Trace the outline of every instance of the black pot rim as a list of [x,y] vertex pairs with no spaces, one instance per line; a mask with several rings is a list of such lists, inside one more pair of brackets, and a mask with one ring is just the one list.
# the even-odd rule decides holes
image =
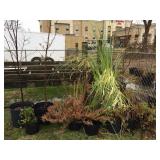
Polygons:
[[10,104],[10,107],[8,108],[13,109],[20,108],[29,107],[29,106],[33,107],[34,103],[30,101],[23,101],[25,102],[19,101],[21,102],[17,102]]

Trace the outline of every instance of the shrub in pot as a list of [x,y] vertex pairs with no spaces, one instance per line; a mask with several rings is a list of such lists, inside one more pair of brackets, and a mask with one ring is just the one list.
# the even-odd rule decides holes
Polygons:
[[91,121],[87,120],[82,122],[84,123],[83,127],[84,126],[85,133],[89,136],[93,136],[98,134],[100,126],[94,121]]
[[[53,105],[53,103],[49,102],[38,102],[40,103],[36,103],[34,106],[34,111],[35,115],[37,118],[39,123],[43,123],[42,118],[43,115],[47,113],[47,111],[48,107]],[[46,123],[47,125],[47,120]]]
[[85,133],[89,136],[97,135],[102,124],[102,122],[103,124],[105,120],[106,122],[106,119],[105,112],[103,108],[99,108],[101,109],[90,110],[86,110],[83,117],[83,121]]
[[106,128],[108,132],[115,134],[119,133],[121,129],[122,121],[120,117],[116,117],[115,119],[111,121],[110,119],[110,121],[106,121],[105,124],[105,128]]
[[20,113],[21,109],[25,108],[29,106],[32,106],[32,108],[34,104],[32,102],[28,101],[23,101],[25,102],[17,102],[10,105],[11,120],[13,127],[19,128],[20,126],[19,121],[20,123],[21,118]]
[[133,131],[139,129],[141,127],[140,124],[140,119],[138,114],[139,114],[138,108],[134,107],[130,108],[129,107],[127,111],[126,109],[126,117],[127,129],[130,129],[128,130]]
[[[44,121],[48,121],[52,123],[60,123],[66,125],[67,127],[68,128],[72,130],[80,130],[82,126],[82,121],[87,134],[90,135],[97,134],[100,127],[100,121],[104,118],[103,111],[102,109],[96,110],[90,110],[84,106],[83,101],[84,103],[84,98],[85,97],[81,96],[77,98],[75,97],[70,97],[65,99],[64,102],[54,102],[54,107],[53,105],[48,108],[48,112],[44,115],[42,116],[42,120]],[[94,133],[90,133],[89,129],[91,132],[95,132]],[[89,125],[88,123],[89,121],[90,123]],[[87,124],[86,122],[87,121]]]
[[68,129],[74,131],[78,131],[82,128],[83,124],[84,123],[80,120],[75,120],[77,119],[73,120],[68,124]]
[[83,98],[81,97],[76,98],[74,97],[69,97],[65,99],[64,102],[56,101],[53,103],[55,104],[49,107],[48,106],[48,110],[46,114],[42,116],[42,120],[45,122],[48,121],[52,123],[59,123],[64,124],[66,125],[68,129],[74,130],[78,130],[81,129],[82,125],[81,117],[82,117],[84,110],[83,102]]
[[127,128],[131,131],[133,131],[137,129],[142,129],[140,130],[145,131],[155,129],[155,125],[156,113],[154,108],[149,108],[147,104],[143,103],[142,103],[127,110],[126,119],[127,125],[128,123]]
[[39,125],[36,117],[34,113],[34,111],[32,107],[26,107],[28,108],[21,109],[20,115],[21,117],[21,122],[20,120],[21,125],[24,125],[26,133],[29,134],[34,134],[38,132],[39,130]]

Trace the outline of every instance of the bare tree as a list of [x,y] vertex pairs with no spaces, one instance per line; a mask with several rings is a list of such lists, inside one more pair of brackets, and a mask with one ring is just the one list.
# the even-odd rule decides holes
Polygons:
[[20,27],[20,24],[18,20],[8,20],[10,21],[5,21],[5,28],[6,34],[7,34],[9,35],[4,35],[5,40],[7,45],[7,50],[10,54],[13,62],[17,62],[15,64],[15,68],[17,72],[18,77],[20,82],[20,87],[19,87],[20,89],[21,99],[22,103],[24,101],[24,97],[22,84],[21,67],[21,63],[23,48],[25,44],[26,40],[27,41],[24,37],[21,47],[21,51],[19,54],[19,46],[18,35],[18,31]]
[[[51,29],[52,25],[51,24],[51,20],[49,20],[48,23],[47,29],[48,35],[47,36],[47,40],[45,44],[45,45],[42,46],[45,52],[44,63],[45,61],[44,66],[45,66],[44,70],[45,68],[45,74],[47,70],[47,61],[48,51],[51,46],[52,45],[54,40],[56,36],[56,30],[54,35],[51,39]],[[44,97],[46,103],[47,101],[47,92],[48,78],[46,74],[44,77]],[[57,24],[57,21],[56,22]]]
[[143,20],[144,25],[145,29],[143,43],[143,51],[146,52],[148,51],[148,37],[150,28],[152,24],[152,20],[148,20],[147,22],[147,20]]

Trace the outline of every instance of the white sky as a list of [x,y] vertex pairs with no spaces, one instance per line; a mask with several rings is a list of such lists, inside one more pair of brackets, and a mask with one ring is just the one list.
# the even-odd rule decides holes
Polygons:
[[39,21],[37,20],[20,20],[21,23],[23,28],[27,31],[36,32],[40,32],[40,28]]

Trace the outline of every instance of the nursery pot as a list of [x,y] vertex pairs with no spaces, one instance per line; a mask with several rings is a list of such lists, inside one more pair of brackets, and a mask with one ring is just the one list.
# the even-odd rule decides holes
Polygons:
[[82,127],[82,123],[83,125],[82,121],[78,120],[76,120],[72,121],[70,124],[69,122],[68,129],[69,129],[73,131],[79,131]]
[[128,123],[127,128],[131,130],[132,131],[140,128],[141,127],[140,124],[140,119],[137,117],[133,118],[131,118],[126,122]]
[[112,122],[110,121],[106,121],[105,126],[108,132],[115,134],[120,132],[121,128],[122,121],[121,118],[117,117],[119,118],[117,118],[113,121]]
[[49,106],[53,105],[53,103],[49,102],[40,102],[38,104],[37,102],[34,106],[34,109],[35,115],[37,118],[39,123],[43,123],[47,124],[47,123],[42,121],[41,117],[48,112],[47,111],[47,110]]
[[38,132],[39,130],[39,124],[35,122],[35,123],[28,124],[25,126],[25,130],[26,134],[34,134]]
[[18,128],[20,127],[20,119],[21,121],[20,113],[21,109],[25,108],[26,107],[32,107],[34,104],[32,102],[26,101],[24,102],[17,102],[10,105],[11,120],[12,126]]
[[144,76],[142,76],[141,82],[143,86],[151,86],[152,85],[155,78],[155,73],[148,73]]
[[92,136],[97,135],[99,131],[100,125],[98,122],[94,121],[93,120],[92,124],[84,124],[84,128],[85,132],[88,136]]
[[143,73],[142,72],[142,71],[135,67],[131,67],[133,68],[129,68],[129,72],[132,76],[133,75],[141,77]]

